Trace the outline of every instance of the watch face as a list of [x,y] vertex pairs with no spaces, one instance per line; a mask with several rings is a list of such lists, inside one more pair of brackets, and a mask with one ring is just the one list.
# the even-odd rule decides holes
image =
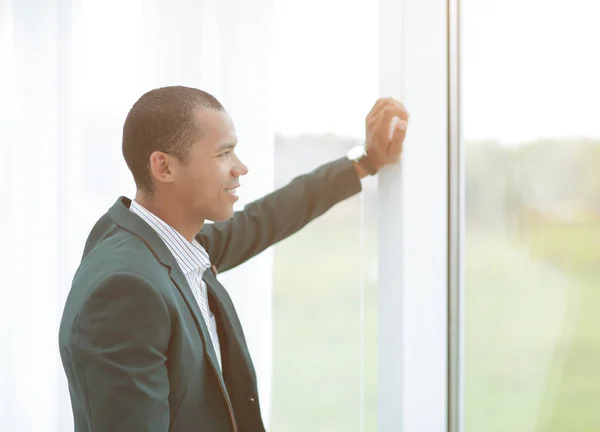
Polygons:
[[355,146],[349,150],[347,155],[349,159],[354,160],[356,160],[360,158],[364,153],[364,148],[361,146]]

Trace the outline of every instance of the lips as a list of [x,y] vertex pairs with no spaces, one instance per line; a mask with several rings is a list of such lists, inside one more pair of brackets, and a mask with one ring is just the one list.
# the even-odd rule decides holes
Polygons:
[[229,193],[235,193],[240,186],[240,184],[238,184],[234,186],[229,188],[226,188],[225,191]]
[[237,190],[238,189],[240,185],[238,184],[228,188],[224,189],[226,194],[236,200],[238,199]]

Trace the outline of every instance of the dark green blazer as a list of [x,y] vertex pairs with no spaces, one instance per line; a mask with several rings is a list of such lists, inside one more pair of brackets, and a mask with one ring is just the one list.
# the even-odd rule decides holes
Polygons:
[[[81,263],[75,275],[63,312],[59,333],[59,347],[63,365],[68,381],[76,432],[247,432],[264,431],[259,405],[255,372],[241,325],[230,297],[211,271],[204,272],[212,311],[216,316],[224,369],[220,371],[206,325],[187,281],[169,250],[151,227],[129,210],[130,200],[121,196],[108,212],[98,220],[87,239]],[[205,225],[196,238],[209,254],[212,263],[221,272],[233,268],[295,232],[339,202],[359,192],[362,186],[352,164],[346,157],[322,166],[309,174],[297,177],[288,185],[250,204],[227,221]]]

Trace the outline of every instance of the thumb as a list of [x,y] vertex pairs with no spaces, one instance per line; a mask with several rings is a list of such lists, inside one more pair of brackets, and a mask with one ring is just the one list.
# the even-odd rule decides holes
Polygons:
[[405,133],[407,128],[407,122],[406,120],[402,120],[397,116],[395,116],[391,119],[388,137],[391,141],[398,132]]
[[395,158],[399,157],[402,150],[403,144],[406,134],[408,124],[406,120],[397,119],[399,120],[396,122],[392,121],[392,123],[396,123],[393,129],[390,128],[390,135],[389,156],[395,159]]

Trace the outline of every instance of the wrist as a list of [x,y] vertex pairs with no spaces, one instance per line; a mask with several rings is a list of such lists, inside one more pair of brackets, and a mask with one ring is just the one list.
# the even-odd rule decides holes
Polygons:
[[380,167],[367,152],[364,146],[359,145],[354,147],[348,151],[347,157],[352,161],[358,174],[360,178],[364,178],[368,175],[375,175],[378,171]]
[[357,174],[360,179],[362,179],[368,176],[369,174],[359,163],[353,160],[352,162]]

